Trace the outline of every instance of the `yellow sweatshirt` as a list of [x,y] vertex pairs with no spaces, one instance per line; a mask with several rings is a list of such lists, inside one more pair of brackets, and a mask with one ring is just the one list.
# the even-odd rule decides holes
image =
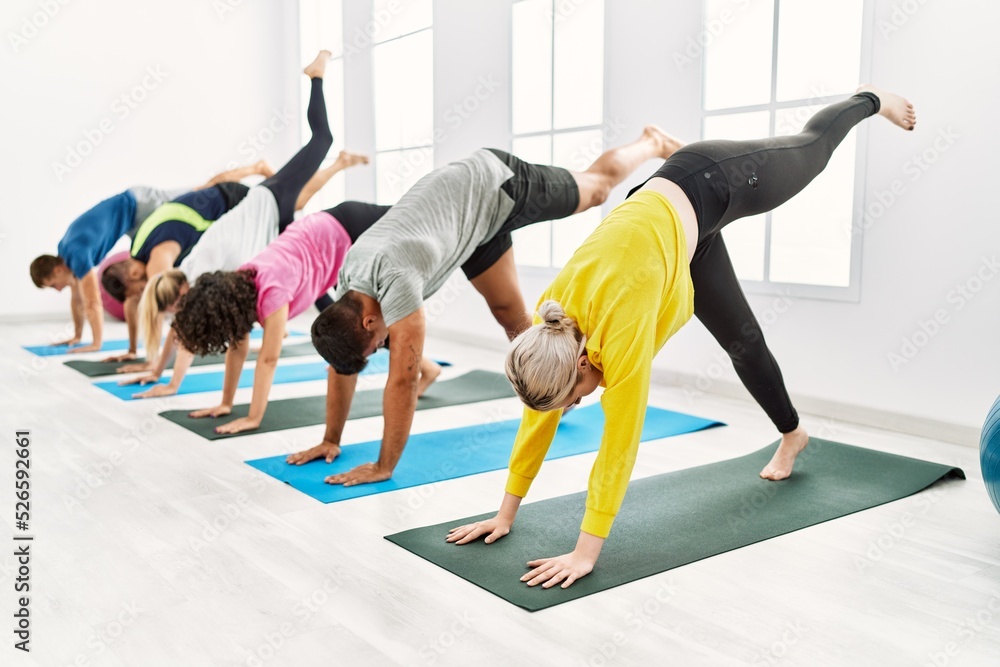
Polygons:
[[[606,537],[623,500],[635,460],[644,420],[653,358],[671,336],[692,317],[694,291],[690,275],[684,231],[679,216],[667,198],[657,192],[641,190],[614,209],[570,259],[538,301],[557,300],[587,337],[586,349],[589,361],[603,372],[605,389],[601,401],[606,419],[602,442],[589,479],[586,509],[581,530],[600,537]],[[556,431],[562,411],[539,412],[526,408],[513,448],[506,491],[523,498],[539,470]]]

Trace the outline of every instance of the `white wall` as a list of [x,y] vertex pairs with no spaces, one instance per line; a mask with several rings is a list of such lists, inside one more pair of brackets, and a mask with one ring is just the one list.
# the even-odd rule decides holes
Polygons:
[[[985,282],[981,292],[961,306],[952,289],[977,275],[983,259],[1000,251],[1000,221],[993,207],[993,157],[1000,148],[994,121],[1000,92],[988,73],[1000,68],[1000,51],[992,29],[1000,20],[1000,5],[975,1],[906,3],[878,0],[873,38],[873,81],[909,96],[919,111],[918,130],[906,134],[880,119],[872,120],[867,151],[868,203],[899,180],[903,191],[865,234],[860,303],[845,303],[798,299],[767,328],[767,336],[794,398],[804,407],[915,431],[935,427],[935,435],[947,438],[949,426],[966,442],[1000,391],[1000,358],[996,348],[1000,326],[1000,278]],[[700,2],[608,1],[605,75],[608,125],[621,121],[623,142],[648,122],[656,122],[684,139],[697,139],[700,131],[700,58],[694,48],[695,63],[678,68],[673,55],[687,49],[700,32]],[[746,394],[722,351],[696,320],[666,345],[655,364],[659,377],[691,386],[690,401],[677,409],[698,411],[698,386],[714,392]],[[477,71],[509,71],[509,44],[500,43],[497,36],[510,29],[492,11],[484,22],[468,21],[465,41],[476,31],[489,47],[472,53],[436,43],[442,62],[461,57],[463,76],[438,78],[434,99],[444,105],[466,91]],[[432,305],[434,333],[469,337],[502,345],[503,338],[475,291],[459,280],[443,302]],[[920,322],[933,318],[942,309],[948,321],[912,358],[894,368],[887,357],[920,330]],[[471,117],[463,129],[470,135],[497,136],[499,119],[490,113]],[[532,305],[549,280],[544,272],[522,270],[522,287]],[[770,321],[774,297],[749,298],[760,319]],[[935,162],[917,178],[912,158],[926,151]],[[944,138],[950,130],[959,136],[943,153]],[[625,187],[612,195],[611,204],[622,200]],[[498,92],[509,106],[507,87]],[[486,4],[506,8],[508,1]]]
[[[34,288],[27,271],[31,259],[40,253],[53,253],[68,223],[93,204],[136,183],[170,187],[196,183],[231,164],[242,164],[266,157],[277,167],[298,148],[298,76],[301,70],[296,43],[296,17],[294,3],[188,0],[165,3],[141,3],[118,0],[61,3],[56,0],[12,0],[4,3],[0,20],[4,38],[0,50],[0,79],[4,84],[4,104],[0,105],[0,127],[5,128],[3,170],[4,214],[0,219],[0,316],[68,314],[68,295]],[[84,143],[97,144],[70,172],[56,175],[53,164],[66,162],[68,147]],[[273,120],[278,128],[287,112],[291,117],[286,127],[270,136],[264,131]],[[119,99],[135,90],[134,110]],[[262,142],[258,150],[247,141],[252,135]]]

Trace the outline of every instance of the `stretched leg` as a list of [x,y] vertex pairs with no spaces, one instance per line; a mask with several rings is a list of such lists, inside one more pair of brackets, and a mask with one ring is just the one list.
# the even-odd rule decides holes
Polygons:
[[337,173],[355,165],[369,163],[369,156],[347,151],[341,151],[335,162],[326,168],[317,171],[301,190],[295,204],[295,210],[302,210],[311,198]]
[[293,221],[295,206],[301,191],[318,170],[333,142],[328,120],[323,92],[323,74],[331,52],[321,51],[315,60],[304,71],[311,79],[311,90],[307,113],[307,119],[312,135],[309,141],[273,176],[261,183],[272,192],[278,204],[279,216],[279,232]]
[[489,268],[470,279],[472,284],[486,300],[494,317],[504,330],[510,340],[522,331],[531,326],[532,318],[526,306],[520,288],[514,258],[513,248],[508,246],[501,256]]
[[580,192],[580,202],[574,214],[604,203],[612,190],[647,160],[658,158],[667,159],[685,144],[653,124],[645,127],[639,139],[629,144],[611,149],[599,156],[587,170],[582,172],[571,172]]
[[781,372],[765,341],[763,333],[743,293],[730,260],[723,238],[720,234],[700,246],[691,264],[691,274],[695,292],[695,314],[722,347],[726,350],[741,381],[782,434],[782,441],[774,457],[761,473],[762,477],[773,480],[784,479],[790,475],[796,457],[808,443],[808,434],[799,424],[799,420],[786,389]]

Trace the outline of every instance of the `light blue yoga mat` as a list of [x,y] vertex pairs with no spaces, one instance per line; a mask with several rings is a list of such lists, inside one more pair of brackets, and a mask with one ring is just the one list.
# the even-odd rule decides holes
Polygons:
[[[273,384],[283,384],[327,379],[328,364],[324,362],[316,362],[288,365],[278,365],[275,371]],[[177,395],[222,391],[224,379],[224,370],[201,373],[191,373],[185,376]],[[93,383],[95,387],[102,389],[123,400],[140,400],[132,398],[134,394],[145,391],[156,385],[152,383],[143,386],[137,385],[118,386],[118,380]],[[389,367],[388,352],[380,351],[371,357],[361,375],[386,373]],[[250,366],[241,372],[238,387],[243,388],[252,387],[255,367]],[[156,384],[168,384],[169,377],[160,379]]]
[[[376,460],[379,454],[380,442],[376,441],[344,446],[341,454],[331,465],[321,460],[298,466],[285,463],[286,455],[253,460],[246,463],[322,502],[329,503],[507,468],[520,419],[435,432],[412,435],[391,479],[383,482],[348,487],[326,484],[323,480],[329,475],[348,471],[358,465]],[[604,424],[603,412],[599,404],[575,410],[562,419],[546,459],[553,459],[596,451],[602,439]],[[641,440],[646,441],[693,432],[724,424],[720,422],[648,406]]]
[[[90,344],[88,343],[81,343],[73,346],[59,345],[21,346],[26,350],[38,356],[52,356],[67,355],[71,350]],[[104,341],[99,351],[102,352],[112,352],[128,350],[128,339],[114,339]],[[259,328],[254,328],[251,332],[251,339],[257,340],[262,338],[263,329]],[[299,332],[292,332],[300,335]]]

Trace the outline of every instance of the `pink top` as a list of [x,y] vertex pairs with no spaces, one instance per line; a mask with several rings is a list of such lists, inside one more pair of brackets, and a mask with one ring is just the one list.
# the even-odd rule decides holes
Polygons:
[[336,284],[337,276],[345,256],[352,243],[347,232],[333,216],[325,212],[316,212],[292,223],[269,245],[255,257],[241,266],[239,270],[256,269],[255,283],[258,291],[257,318],[260,323],[284,305],[289,304],[289,318],[299,315]]

